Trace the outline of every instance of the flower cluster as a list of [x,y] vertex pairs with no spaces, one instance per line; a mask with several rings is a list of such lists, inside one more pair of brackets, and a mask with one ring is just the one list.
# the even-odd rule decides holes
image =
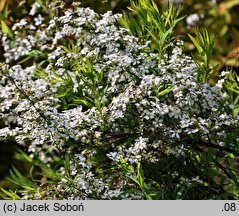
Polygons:
[[[193,149],[212,145],[232,148],[238,150],[238,135],[239,118],[233,118],[231,114],[231,106],[226,99],[226,95],[221,92],[219,87],[197,82],[197,67],[191,58],[184,55],[179,45],[172,45],[172,53],[168,53],[164,58],[159,58],[157,54],[151,52],[148,43],[144,44],[137,38],[128,34],[126,30],[120,27],[117,22],[119,15],[114,15],[110,12],[100,15],[88,8],[81,8],[77,4],[47,22],[41,14],[37,14],[39,4],[34,4],[30,14],[31,24],[24,19],[13,25],[14,45],[5,35],[1,36],[4,52],[5,62],[1,65],[0,84],[0,120],[4,123],[0,130],[0,137],[14,137],[16,142],[27,148],[32,157],[37,157],[50,165],[54,154],[62,155],[71,153],[70,168],[70,173],[63,167],[59,167],[59,173],[62,177],[56,185],[48,184],[48,190],[40,187],[38,193],[31,195],[25,192],[22,197],[40,199],[45,196],[55,198],[80,199],[143,199],[145,195],[144,191],[136,189],[131,180],[123,174],[119,174],[122,161],[136,167],[140,163],[153,164],[160,163],[160,157],[165,154],[171,154],[176,158],[186,154]],[[134,193],[127,192],[130,188],[135,188]],[[192,183],[196,177],[192,176]]]

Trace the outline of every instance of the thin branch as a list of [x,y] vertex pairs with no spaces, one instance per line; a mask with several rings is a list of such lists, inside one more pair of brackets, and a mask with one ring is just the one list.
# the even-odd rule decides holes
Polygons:
[[214,158],[213,162],[216,166],[222,170],[229,179],[233,180],[233,181],[239,188],[239,183],[235,177],[231,175],[231,173],[226,170],[229,168],[225,167],[216,160]]
[[198,144],[199,146],[208,147],[214,148],[219,150],[222,151],[234,154],[234,155],[239,156],[239,151],[226,147],[210,143],[202,142],[199,144]]

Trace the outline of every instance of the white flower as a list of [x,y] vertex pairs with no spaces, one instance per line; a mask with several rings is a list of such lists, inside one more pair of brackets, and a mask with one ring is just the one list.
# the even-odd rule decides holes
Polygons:
[[231,72],[228,71],[222,71],[219,76],[222,77],[224,77]]
[[21,28],[27,24],[27,23],[26,19],[21,19],[20,22],[14,24],[12,28],[14,30],[18,29],[16,28]]
[[178,138],[179,139],[180,138],[179,131],[171,130],[169,132],[169,136],[172,138]]
[[216,85],[217,87],[221,89],[223,86],[224,81],[225,83],[225,79],[222,79],[218,80],[218,81]]
[[189,15],[186,19],[186,22],[188,26],[195,26],[199,20],[200,19],[198,14],[193,14]]
[[41,25],[44,20],[44,19],[40,14],[35,18],[34,19],[36,27],[37,26]]
[[147,144],[148,138],[143,138],[141,137],[137,140],[136,141],[132,150],[133,154],[137,154],[139,151],[147,148]]
[[34,2],[32,6],[30,7],[32,7],[30,12],[29,15],[34,16],[37,12],[40,7],[41,7],[38,2]]

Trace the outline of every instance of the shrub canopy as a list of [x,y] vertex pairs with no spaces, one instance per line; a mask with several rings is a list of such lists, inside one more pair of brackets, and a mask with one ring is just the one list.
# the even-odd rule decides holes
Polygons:
[[[24,182],[23,189],[17,193],[23,199],[134,199],[203,199],[236,197],[238,186],[235,170],[227,171],[220,166],[224,157],[234,158],[238,153],[239,117],[232,115],[233,106],[228,102],[226,93],[221,90],[226,73],[222,74],[221,81],[215,86],[197,81],[197,64],[182,52],[182,42],[170,43],[168,51],[159,56],[149,47],[150,43],[128,34],[127,29],[121,28],[117,20],[121,15],[114,15],[110,12],[100,15],[88,8],[82,8],[76,3],[70,8],[61,10],[61,5],[49,5],[49,11],[56,11],[54,16],[48,17],[36,2],[29,15],[12,26],[12,39],[2,33],[1,38],[4,49],[5,62],[1,64],[0,87],[0,117],[5,126],[0,129],[0,137],[5,139],[14,138],[15,142],[25,149],[32,163],[42,168],[42,175],[49,180],[43,181],[28,182],[16,169],[12,174],[12,178],[21,176],[21,182],[15,178],[14,183]],[[220,180],[216,180],[220,173]]]

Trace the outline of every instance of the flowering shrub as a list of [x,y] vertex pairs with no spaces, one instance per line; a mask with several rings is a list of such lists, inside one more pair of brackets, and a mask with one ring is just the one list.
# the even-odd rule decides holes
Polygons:
[[[57,12],[51,18],[46,15],[35,2],[29,16],[12,25],[13,40],[1,33],[5,61],[1,64],[0,87],[0,118],[4,125],[0,130],[0,137],[4,139],[14,138],[15,142],[29,155],[22,152],[20,157],[41,168],[41,177],[35,175],[32,182],[13,168],[12,181],[22,187],[20,191],[10,193],[12,198],[25,199],[187,199],[225,198],[238,196],[238,184],[235,170],[226,170],[221,163],[224,157],[233,157],[239,153],[238,145],[239,121],[238,116],[232,116],[232,106],[227,100],[227,95],[221,91],[221,81],[215,86],[197,81],[197,66],[194,61],[183,53],[181,40],[174,44],[170,41],[170,52],[159,55],[153,52],[149,45],[138,38],[128,34],[127,30],[121,27],[117,21],[120,15],[114,15],[110,12],[100,15],[88,8],[82,8],[76,3],[70,8],[61,10],[61,5],[49,5],[49,10]],[[221,174],[220,180],[215,179]]]

